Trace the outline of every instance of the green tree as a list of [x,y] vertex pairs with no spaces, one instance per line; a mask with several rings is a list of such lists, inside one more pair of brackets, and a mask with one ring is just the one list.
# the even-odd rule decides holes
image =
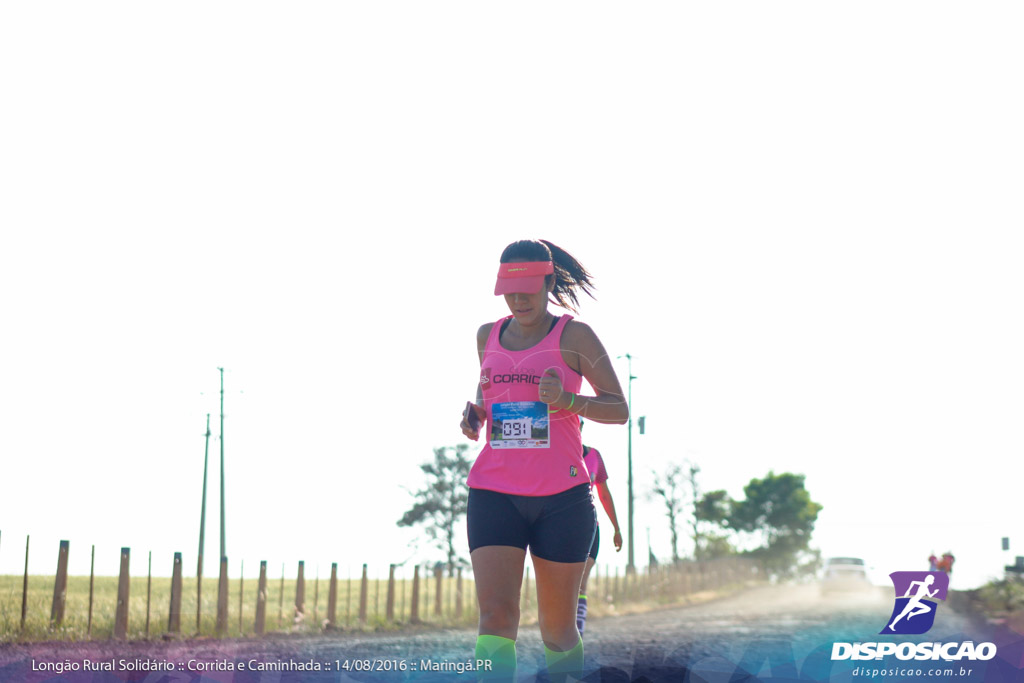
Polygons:
[[423,525],[428,536],[440,550],[446,552],[449,575],[454,576],[456,564],[461,561],[455,549],[455,533],[458,522],[466,514],[469,490],[466,482],[471,464],[467,454],[470,445],[460,444],[454,447],[434,448],[434,460],[419,466],[427,477],[427,484],[421,489],[413,493],[415,501],[412,507],[405,512],[397,524],[403,526]]
[[724,490],[715,490],[707,493],[697,499],[694,505],[694,526],[699,543],[695,545],[695,557],[699,560],[713,559],[733,554],[735,550],[728,539],[728,533],[721,533],[728,529],[729,521],[734,503]]
[[785,473],[777,475],[770,471],[764,479],[753,479],[744,487],[745,499],[732,504],[728,524],[731,528],[760,535],[762,546],[747,553],[761,561],[766,570],[780,576],[792,576],[800,571],[800,559],[808,554],[808,546],[821,505],[812,501],[804,485],[804,475]]

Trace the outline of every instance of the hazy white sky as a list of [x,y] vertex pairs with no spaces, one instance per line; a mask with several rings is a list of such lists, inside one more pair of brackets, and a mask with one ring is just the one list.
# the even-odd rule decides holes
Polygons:
[[[153,550],[155,571],[169,573],[174,550],[195,564],[206,413],[212,413],[211,465],[218,455],[218,366],[225,367],[228,556],[253,576],[259,563],[351,568],[438,557],[415,532],[395,527],[434,447],[460,443],[459,414],[476,381],[475,329],[508,313],[491,289],[501,248],[520,237],[545,237],[572,251],[595,275],[599,292],[580,310],[613,355],[633,354],[634,416],[647,415],[648,434],[634,436],[637,560],[647,559],[646,528],[659,558],[670,554],[663,514],[644,498],[654,471],[687,457],[702,466],[701,485],[740,496],[744,483],[771,470],[803,473],[812,498],[824,505],[812,543],[826,555],[862,555],[877,574],[922,567],[930,551],[956,553],[953,588],[981,584],[1024,548],[1024,518],[1020,515],[1024,403],[1024,232],[1024,91],[1019,88],[1024,10],[1016,3],[641,3],[175,3],[11,3],[0,7],[0,272],[3,352],[0,358],[0,574],[22,571],[25,535],[32,534],[31,572],[53,573],[59,539],[71,540],[71,573],[87,574],[89,545],[97,545],[97,572],[115,574],[120,546],[131,546],[135,574]],[[616,502],[625,527],[626,428],[591,425],[585,439],[604,453]],[[215,572],[218,498],[208,502],[207,575]],[[626,562],[605,543],[601,562]]]

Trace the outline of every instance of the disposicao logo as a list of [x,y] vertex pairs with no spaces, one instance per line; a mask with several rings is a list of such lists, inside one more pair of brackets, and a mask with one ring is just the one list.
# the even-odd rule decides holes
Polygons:
[[[937,600],[946,601],[950,577],[944,572],[901,571],[889,574],[895,588],[895,599],[892,613],[880,635],[917,635],[927,633],[934,624],[938,605]],[[972,661],[992,659],[996,654],[996,646],[989,642],[976,644],[972,641],[958,642],[878,642],[834,643],[831,660],[879,660],[888,656],[894,656],[900,660],[965,660]]]
[[933,571],[897,571],[889,575],[894,585],[896,597],[894,607],[886,626],[879,634],[924,634],[933,626],[937,609],[937,600],[945,601],[948,592],[949,576],[945,572]]

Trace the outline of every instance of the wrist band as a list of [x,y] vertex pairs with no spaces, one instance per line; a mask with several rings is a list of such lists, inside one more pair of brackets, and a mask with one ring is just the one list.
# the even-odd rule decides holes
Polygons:
[[571,394],[572,397],[569,406],[567,406],[566,410],[570,410],[573,407],[576,395],[575,394]]

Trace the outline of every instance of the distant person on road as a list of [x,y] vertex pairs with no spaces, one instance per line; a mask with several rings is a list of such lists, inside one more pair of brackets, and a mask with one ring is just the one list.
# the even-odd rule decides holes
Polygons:
[[936,571],[938,566],[938,558],[934,555],[934,550],[928,558],[929,566],[929,571]]
[[[465,436],[476,441],[483,432],[486,442],[469,473],[468,535],[480,613],[476,659],[490,662],[492,670],[476,672],[484,680],[515,680],[517,638],[520,616],[519,603],[527,548],[531,554],[535,571],[539,621],[549,679],[555,683],[583,670],[583,645],[575,620],[577,597],[596,528],[596,513],[584,463],[579,426],[580,416],[601,423],[625,424],[629,411],[618,379],[602,343],[590,327],[565,314],[557,317],[547,310],[550,303],[575,311],[577,290],[590,294],[592,276],[572,255],[548,241],[526,240],[509,244],[501,255],[495,295],[502,295],[512,315],[481,326],[476,334],[480,370],[475,402],[467,403],[460,427]],[[596,395],[579,394],[584,377]]]
[[[613,542],[617,553],[622,550],[622,538],[618,523],[612,496],[606,482],[608,478],[603,459],[597,449],[583,445],[584,460],[589,474],[592,487],[596,488],[599,499],[614,528]],[[598,526],[596,530],[584,572],[579,593],[577,612],[577,628],[582,636],[584,632],[588,608],[587,595],[587,584],[590,572],[596,562],[600,543],[600,531]],[[582,431],[583,422],[581,421],[580,427]]]
[[[914,616],[926,613],[933,609],[929,605],[922,603],[922,599],[926,597],[932,597],[940,590],[937,588],[933,591],[929,591],[928,587],[934,583],[935,577],[929,574],[923,581],[915,581],[911,582],[906,594],[901,597],[909,597],[911,598],[898,616],[893,621],[889,626],[890,631],[894,631],[894,627],[897,622],[905,616],[908,621]],[[917,594],[911,595],[914,591],[916,585],[917,586]]]

